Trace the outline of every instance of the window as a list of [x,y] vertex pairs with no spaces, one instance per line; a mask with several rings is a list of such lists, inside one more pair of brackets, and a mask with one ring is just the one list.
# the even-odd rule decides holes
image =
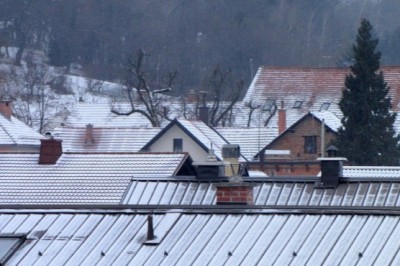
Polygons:
[[330,105],[330,103],[328,102],[326,102],[322,104],[320,108],[320,111],[327,110],[328,110],[328,109]]
[[183,150],[183,143],[182,139],[173,139],[173,151],[176,152],[182,152]]
[[271,111],[276,104],[276,100],[274,99],[267,99],[265,104],[262,109],[264,111]]
[[301,108],[303,101],[297,100],[296,100],[293,106],[294,109],[297,109]]
[[317,152],[316,143],[317,137],[315,136],[305,136],[304,139],[304,153],[309,154],[315,154]]
[[23,243],[25,241],[26,237],[25,235],[14,235],[12,234],[8,235],[2,234],[4,235],[0,235],[0,263],[1,265],[5,265],[6,263],[11,257],[18,249]]

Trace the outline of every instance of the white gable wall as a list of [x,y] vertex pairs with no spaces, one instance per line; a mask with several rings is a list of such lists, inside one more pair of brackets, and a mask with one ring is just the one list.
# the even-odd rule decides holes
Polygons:
[[191,157],[194,161],[202,161],[207,159],[208,154],[205,150],[201,148],[199,144],[197,143],[180,128],[176,124],[168,130],[154,143],[150,147],[150,152],[173,152],[173,139],[182,139],[182,152],[188,152]]

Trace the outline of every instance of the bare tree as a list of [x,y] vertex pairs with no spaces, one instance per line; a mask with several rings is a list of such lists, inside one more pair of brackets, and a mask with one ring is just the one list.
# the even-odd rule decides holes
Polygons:
[[243,78],[239,79],[235,84],[231,80],[231,70],[222,71],[219,65],[214,69],[211,77],[209,81],[208,93],[211,101],[211,106],[209,116],[209,122],[211,126],[217,126],[220,124],[223,126],[227,124],[228,122],[230,125],[234,116],[229,114],[233,109],[234,106],[238,101],[244,89],[245,85]]
[[162,104],[163,102],[163,97],[159,94],[170,92],[174,79],[176,78],[177,72],[173,72],[168,74],[167,86],[160,89],[151,89],[143,68],[143,64],[145,55],[143,51],[139,49],[137,53],[137,58],[135,62],[129,59],[129,76],[125,84],[130,106],[130,110],[126,112],[112,108],[110,111],[118,115],[123,115],[128,116],[134,113],[140,113],[149,120],[153,127],[159,127],[161,124],[162,118],[168,118],[168,108]]
[[58,98],[49,85],[54,78],[49,70],[47,65],[43,63],[33,63],[30,59],[27,62],[26,68],[17,67],[13,67],[6,77],[6,82],[2,85],[9,90],[11,95],[15,100],[13,105],[15,115],[27,124],[42,133],[49,129],[49,124],[50,122],[64,106],[60,103]]

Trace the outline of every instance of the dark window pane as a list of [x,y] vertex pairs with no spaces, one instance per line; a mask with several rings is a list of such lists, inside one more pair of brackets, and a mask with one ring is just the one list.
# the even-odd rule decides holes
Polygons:
[[183,150],[183,143],[182,139],[173,139],[173,151],[176,152],[182,152]]
[[305,136],[304,139],[304,153],[309,154],[315,154],[316,152],[316,136]]

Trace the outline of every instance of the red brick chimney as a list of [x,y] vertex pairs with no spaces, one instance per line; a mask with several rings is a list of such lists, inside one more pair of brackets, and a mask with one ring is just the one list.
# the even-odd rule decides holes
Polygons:
[[45,139],[41,139],[40,153],[39,160],[39,164],[55,164],[59,158],[62,154],[62,140],[58,140],[51,137],[52,138]]
[[286,110],[284,108],[284,103],[282,100],[281,104],[281,108],[278,111],[278,133],[280,134],[284,131],[286,130]]
[[5,99],[0,101],[0,113],[8,119],[10,119],[12,115],[12,101],[8,99]]
[[253,189],[254,185],[248,183],[240,182],[226,182],[228,183],[223,183],[216,185],[216,205],[254,205],[253,193]]
[[86,127],[86,132],[85,141],[86,145],[90,145],[94,144],[93,131],[93,125],[91,124],[87,124]]

